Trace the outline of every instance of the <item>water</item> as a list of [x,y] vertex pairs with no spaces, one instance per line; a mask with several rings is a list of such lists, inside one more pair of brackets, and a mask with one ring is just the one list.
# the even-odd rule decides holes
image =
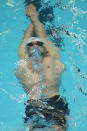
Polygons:
[[[66,66],[66,70],[63,75],[62,78],[62,83],[60,89],[60,91],[61,95],[66,97],[69,104],[70,112],[69,125],[69,129],[68,127],[67,131],[83,131],[87,131],[87,98],[86,94],[87,90],[87,67],[86,69],[87,63],[87,23],[87,9],[86,11],[87,4],[87,0],[82,0],[78,1],[74,0],[66,0],[66,3],[64,0],[59,6],[54,8],[54,17],[55,17],[52,22],[56,27],[60,27],[61,29],[59,33],[59,36],[64,40],[61,42],[61,51],[60,53],[62,57],[61,60]],[[25,29],[26,29],[30,22],[28,19],[26,19],[25,13],[24,0],[5,0],[1,2],[0,3],[0,61],[1,59],[0,66],[0,100],[1,98],[0,105],[0,131],[18,131],[19,129],[24,130],[24,127],[22,118],[24,114],[24,103],[27,99],[27,97],[21,85],[16,78],[14,74],[15,69],[17,66],[19,60],[18,55],[18,48],[22,40],[24,33]],[[49,0],[45,0],[42,4],[45,8],[47,3],[49,3],[48,6],[50,5],[54,6],[57,1],[51,2]],[[45,24],[45,27],[49,26],[49,22]],[[82,93],[81,91],[80,89],[82,89]],[[49,38],[53,39],[52,37]]]

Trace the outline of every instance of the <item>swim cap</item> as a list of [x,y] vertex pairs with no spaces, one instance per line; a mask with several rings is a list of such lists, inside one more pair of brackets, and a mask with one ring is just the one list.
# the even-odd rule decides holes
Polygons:
[[27,47],[29,43],[37,41],[42,42],[44,43],[45,42],[41,39],[37,37],[32,37],[28,39],[26,43],[26,45]]

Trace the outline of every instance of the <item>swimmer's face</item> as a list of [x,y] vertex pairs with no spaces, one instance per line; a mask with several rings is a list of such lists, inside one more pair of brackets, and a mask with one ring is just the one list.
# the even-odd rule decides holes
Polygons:
[[43,42],[35,41],[36,42],[32,42],[27,45],[27,50],[30,56],[32,49],[33,51],[34,47],[37,47],[40,51],[42,55],[44,53],[44,49],[45,49],[43,45],[45,44]]

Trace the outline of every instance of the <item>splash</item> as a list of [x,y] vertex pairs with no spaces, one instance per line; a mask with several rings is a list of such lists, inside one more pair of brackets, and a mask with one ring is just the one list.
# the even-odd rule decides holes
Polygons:
[[8,35],[8,34],[10,31],[10,29],[8,29],[2,32],[0,32],[0,37],[4,37],[3,38],[7,35]]
[[5,4],[10,7],[14,7],[15,5],[14,6],[15,2],[14,0],[7,0],[9,1]]

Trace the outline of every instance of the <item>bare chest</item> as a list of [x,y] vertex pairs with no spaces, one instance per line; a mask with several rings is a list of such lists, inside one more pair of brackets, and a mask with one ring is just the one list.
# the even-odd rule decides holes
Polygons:
[[42,63],[43,65],[43,70],[39,71],[36,71],[32,69],[32,66],[30,66],[31,64],[27,62],[26,64],[22,63],[19,68],[17,75],[18,77],[24,85],[28,86],[32,86],[38,84],[36,85],[44,83],[48,86],[50,85],[54,85],[56,83],[57,79],[60,74],[60,73],[62,70],[62,64],[58,62],[57,62],[54,60],[50,58],[45,58],[47,59],[44,59]]
[[44,71],[46,75],[46,82],[49,83],[55,83],[57,79],[59,74],[59,69],[58,68],[59,66],[57,62],[56,64],[56,61],[52,59],[48,58],[44,60],[43,63],[44,67]]
[[31,66],[31,71],[29,67],[28,69],[30,70],[27,72],[31,72],[27,74],[31,74],[28,76],[33,76],[31,77],[30,77],[32,82],[35,82],[33,81],[37,82],[42,81],[46,82],[46,86],[49,82],[51,84],[56,82],[58,79],[58,78],[63,71],[63,65],[60,61],[53,59],[51,57],[45,58],[42,62],[43,66],[43,70],[39,71],[38,72],[33,70]]

